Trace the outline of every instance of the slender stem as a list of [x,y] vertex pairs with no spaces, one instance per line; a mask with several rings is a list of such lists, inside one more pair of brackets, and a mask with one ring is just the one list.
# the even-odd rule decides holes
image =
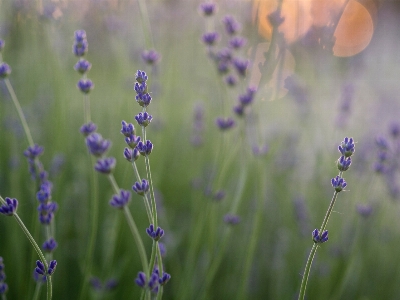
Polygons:
[[[303,276],[301,284],[299,296],[298,300],[303,300],[305,296],[305,292],[309,275],[309,274],[311,267],[316,251],[318,247],[318,243],[314,243],[313,247],[308,258]],[[338,193],[339,192],[335,191],[329,206],[326,214],[323,221],[319,232],[320,232],[321,235],[324,231],[327,225],[330,216],[337,198]],[[339,172],[339,177],[342,177],[343,172]]]
[[86,94],[84,96],[84,121],[85,123],[89,123],[91,120],[90,100],[90,96]]
[[316,252],[318,248],[318,244],[316,243],[314,243],[308,258],[302,280],[301,285],[299,297],[298,299],[301,300],[303,300],[305,296],[305,292],[309,275],[312,263]]
[[149,267],[147,261],[148,263],[146,252],[143,243],[136,225],[132,216],[127,206],[124,206],[123,211],[128,224],[137,246],[143,269],[143,270],[145,274],[149,274]]
[[[163,275],[163,270],[162,259],[161,252],[159,246],[158,241],[156,241],[156,253],[158,261],[158,266],[160,277],[164,276]],[[162,287],[160,284],[158,293],[157,295],[157,299],[160,300],[162,299],[163,291],[163,285]]]
[[153,184],[151,174],[149,157],[146,154],[145,159],[145,160],[147,176],[149,180],[151,195],[152,206],[153,216],[154,227],[157,228],[158,224],[157,216],[157,212],[155,198]]
[[[145,206],[149,221],[151,223],[153,219],[153,215],[152,212],[147,195],[146,193],[143,197],[144,202]],[[134,170],[136,178],[139,183],[141,182],[141,178],[136,165],[135,161],[132,161],[132,166]]]
[[35,292],[34,290],[34,295],[32,299],[32,300],[36,300],[39,299],[41,289],[42,285],[42,284],[39,280],[36,285]]
[[86,255],[84,270],[84,278],[81,289],[79,299],[83,300],[86,296],[86,292],[88,287],[88,283],[91,272],[93,260],[93,252],[96,239],[98,223],[98,179],[98,174],[94,171],[95,159],[90,157],[92,169],[91,183],[92,187],[91,202],[90,210],[91,214],[91,231],[88,245]]
[[154,48],[154,43],[152,35],[150,21],[148,15],[147,9],[146,0],[138,0],[139,7],[142,25],[145,41],[146,47],[149,48]]
[[[45,273],[47,274],[48,269],[48,265],[45,257],[34,239],[16,212],[13,215],[15,219],[25,234],[35,250],[43,264],[45,268]],[[52,297],[52,293],[51,276],[47,276],[47,300],[50,300]],[[2,204],[6,204],[5,200],[0,196],[0,201]]]
[[27,139],[29,145],[32,147],[34,146],[34,142],[28,125],[20,104],[13,88],[8,78],[5,78],[4,81],[9,92],[13,102],[16,109],[21,122]]

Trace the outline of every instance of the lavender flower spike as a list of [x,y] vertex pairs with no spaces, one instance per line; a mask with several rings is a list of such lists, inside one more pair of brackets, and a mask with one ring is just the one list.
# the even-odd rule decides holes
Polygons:
[[104,139],[103,138],[100,133],[91,133],[86,139],[86,144],[91,154],[97,157],[100,157],[106,153],[112,143],[108,140]]
[[18,202],[17,199],[13,198],[6,197],[5,200],[6,202],[7,203],[0,206],[0,213],[5,215],[8,216],[12,216],[16,211],[18,206]]
[[138,83],[142,83],[146,81],[147,81],[148,78],[145,72],[140,70],[138,70],[136,74],[136,78],[135,78]]
[[101,173],[105,174],[109,174],[114,170],[116,163],[116,159],[112,157],[107,157],[109,158],[102,158],[98,160],[95,166],[95,170]]
[[45,252],[52,252],[56,249],[58,245],[54,238],[51,238],[47,240],[43,243],[42,247]]
[[219,39],[219,34],[216,32],[211,32],[203,34],[202,39],[203,42],[207,45],[211,46],[215,44]]
[[139,272],[136,279],[135,278],[135,283],[140,287],[145,288],[146,284],[146,276],[144,272]]
[[36,262],[36,266],[35,271],[38,275],[46,275],[50,276],[53,274],[55,270],[57,265],[57,261],[55,260],[53,260],[49,263],[47,273],[46,272],[44,265],[41,261],[37,260]]
[[204,2],[206,3],[201,3],[199,9],[200,7],[200,11],[205,15],[203,16],[212,16],[216,11],[217,7],[215,3],[211,2]]
[[132,186],[132,189],[138,194],[142,196],[144,196],[149,190],[149,183],[146,179],[142,179],[142,181],[141,183],[137,182]]
[[82,92],[82,93],[87,94],[94,88],[94,86],[93,82],[89,79],[80,79],[77,84],[78,89]]
[[144,156],[146,156],[150,155],[153,149],[153,145],[150,140],[147,140],[144,144],[141,140],[137,145],[137,148],[140,154]]
[[150,224],[149,228],[146,229],[147,234],[153,239],[156,241],[158,241],[164,234],[164,230],[159,227],[158,226],[156,230],[154,230],[154,225],[152,224]]
[[345,158],[345,156],[341,156],[338,160],[337,162],[337,166],[339,171],[343,172],[349,169],[349,168],[351,164],[351,157],[349,157]]
[[342,155],[346,157],[346,158],[351,156],[354,153],[355,149],[355,145],[353,139],[354,138],[350,138],[346,137],[341,143],[341,144],[338,148]]
[[141,111],[139,114],[135,116],[135,118],[139,125],[143,127],[147,127],[150,123],[152,120],[152,116],[146,112],[142,113]]
[[151,49],[152,50],[147,50],[143,51],[141,55],[143,60],[147,63],[147,64],[152,65],[160,61],[160,56],[155,50]]
[[11,74],[11,69],[9,65],[7,63],[3,62],[1,63],[0,64],[0,78],[3,79],[7,77],[8,77],[9,74]]
[[347,185],[347,184],[344,179],[338,176],[334,177],[336,178],[332,178],[331,183],[335,190],[338,192],[342,191]]
[[25,157],[32,159],[34,159],[39,156],[43,154],[44,150],[44,148],[43,147],[36,144],[33,146],[29,146],[23,153]]
[[6,278],[6,275],[4,271],[4,266],[3,259],[4,258],[0,257],[0,295],[2,295],[6,293],[8,289],[8,285],[4,282]]
[[91,64],[90,62],[82,58],[75,64],[74,69],[81,74],[85,74],[86,73],[90,70],[92,65]]
[[135,135],[135,129],[133,124],[131,123],[127,123],[127,122],[123,120],[121,123],[122,124],[122,128],[120,132],[125,136],[128,137],[132,135]]
[[131,149],[126,147],[123,152],[124,158],[130,162],[135,161],[139,158],[140,154],[137,148]]
[[226,130],[231,128],[235,125],[235,121],[231,118],[225,118],[227,119],[221,118],[217,118],[216,121],[217,126],[222,130]]
[[316,243],[323,243],[327,241],[328,241],[328,232],[326,229],[320,236],[318,229],[315,229],[312,233],[313,241]]
[[87,136],[93,133],[97,130],[97,125],[92,122],[90,122],[81,126],[80,131],[84,136]]
[[113,195],[113,196],[109,203],[112,207],[116,208],[121,209],[129,203],[131,199],[131,194],[129,191],[123,190],[121,188],[119,195]]

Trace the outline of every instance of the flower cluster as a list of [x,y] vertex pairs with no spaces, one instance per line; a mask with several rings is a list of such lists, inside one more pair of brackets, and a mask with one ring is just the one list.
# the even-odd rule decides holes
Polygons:
[[131,199],[131,193],[128,191],[124,190],[120,190],[119,195],[118,194],[114,195],[113,196],[109,203],[112,207],[116,208],[121,209],[129,203]]
[[82,93],[87,94],[95,87],[92,81],[86,77],[87,72],[91,69],[91,63],[82,57],[87,53],[88,49],[88,44],[86,36],[86,32],[83,30],[76,30],[74,34],[74,43],[72,47],[73,52],[79,59],[77,63],[75,64],[74,69],[83,76],[78,82],[77,87]]
[[10,198],[6,197],[5,199],[6,203],[0,206],[0,213],[3,214],[7,216],[13,216],[13,215],[16,211],[18,206],[18,202],[17,199],[13,198]]
[[57,261],[55,260],[50,261],[50,262],[48,265],[47,273],[44,265],[41,261],[37,260],[36,263],[35,273],[36,273],[39,275],[51,276],[55,271],[57,265]]
[[155,229],[153,224],[150,224],[149,228],[146,229],[146,233],[153,239],[156,241],[158,241],[164,234],[164,230],[159,227],[156,228],[158,229]]
[[337,193],[343,190],[347,185],[341,174],[343,172],[348,170],[351,164],[351,157],[355,151],[355,146],[353,138],[350,138],[346,137],[338,147],[339,152],[341,153],[341,157],[338,159],[337,163],[337,167],[340,172],[339,176],[335,176],[337,177],[331,179],[331,183]]
[[0,295],[4,295],[7,291],[8,290],[8,286],[5,282],[6,276],[4,269],[5,267],[3,262],[3,258],[1,256],[0,259]]
[[162,276],[160,276],[159,271],[157,267],[155,267],[152,273],[148,279],[147,278],[145,273],[143,272],[139,272],[136,279],[135,278],[135,283],[140,287],[146,289],[148,289],[154,293],[158,293],[159,286],[162,286],[166,284],[171,278],[170,274],[169,274],[165,272],[164,271]]
[[328,241],[328,232],[326,229],[320,236],[318,229],[315,229],[312,233],[312,237],[314,242],[320,244],[325,242]]

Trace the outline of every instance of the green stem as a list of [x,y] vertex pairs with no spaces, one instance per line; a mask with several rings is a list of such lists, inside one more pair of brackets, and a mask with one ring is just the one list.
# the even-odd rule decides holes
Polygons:
[[27,139],[29,145],[32,147],[34,146],[34,142],[28,125],[25,117],[20,104],[13,88],[8,78],[5,78],[4,81],[9,92],[13,102],[16,109],[21,122]]
[[[45,257],[33,237],[20,218],[17,213],[14,213],[13,215],[15,219],[25,234],[35,250],[39,257],[45,268],[45,273],[47,274],[48,269],[48,265]],[[52,296],[52,291],[51,276],[47,276],[47,300],[51,300]],[[1,204],[6,204],[5,200],[0,196],[0,200]]]
[[42,285],[42,284],[39,280],[36,285],[35,292],[34,290],[34,295],[32,299],[32,300],[36,300],[39,299],[41,289]]
[[139,7],[142,25],[144,37],[146,46],[148,49],[153,48],[154,48],[154,43],[151,31],[151,27],[150,22],[148,15],[147,9],[146,0],[138,0]]
[[304,300],[305,292],[307,284],[308,278],[313,260],[316,252],[318,248],[318,244],[316,243],[314,243],[308,258],[306,265],[305,270],[302,281],[301,286],[299,297],[298,299]]
[[[158,266],[160,277],[164,276],[163,275],[163,270],[162,259],[161,252],[159,246],[158,241],[156,241],[156,251],[158,262]],[[160,300],[162,299],[163,291],[163,285],[162,287],[160,284],[159,289],[157,296],[157,299]]]
[[155,197],[152,179],[151,174],[150,163],[148,155],[145,156],[145,160],[147,176],[149,180],[151,195],[152,209],[153,213],[153,217],[154,227],[157,228],[158,224],[157,215],[157,211],[156,206]]
[[136,244],[138,249],[140,258],[141,260],[143,271],[145,274],[149,274],[149,267],[147,261],[148,263],[146,252],[143,243],[136,225],[132,216],[127,206],[124,206],[123,211],[128,224]]
[[[145,206],[149,221],[149,223],[151,223],[153,219],[153,215],[152,212],[147,195],[148,194],[144,194],[143,198]],[[134,170],[136,178],[139,183],[141,182],[141,178],[136,165],[135,161],[132,161],[132,166]]]
[[[307,261],[306,265],[301,284],[299,296],[298,300],[303,300],[305,296],[305,292],[309,275],[313,259],[314,259],[315,254],[318,247],[318,243],[314,243]],[[329,206],[326,214],[323,221],[319,232],[321,234],[324,232],[328,222],[330,216],[337,198],[338,193],[339,192],[335,191]],[[339,172],[339,177],[342,177],[343,172]]]
[[98,223],[99,206],[98,205],[98,174],[94,171],[95,159],[90,157],[92,168],[92,174],[91,179],[92,189],[90,210],[91,214],[91,231],[88,245],[86,255],[84,271],[84,278],[81,289],[79,299],[83,300],[86,296],[87,289],[92,267],[93,259],[92,261],[93,255],[94,247],[96,239]]

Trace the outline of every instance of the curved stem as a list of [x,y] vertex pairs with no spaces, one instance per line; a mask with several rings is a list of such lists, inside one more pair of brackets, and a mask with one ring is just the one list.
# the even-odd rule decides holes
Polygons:
[[305,292],[307,284],[308,278],[313,260],[316,252],[318,248],[318,244],[316,243],[315,242],[310,252],[306,265],[305,270],[301,284],[300,292],[298,300],[303,300],[305,296]]
[[[143,198],[145,206],[149,221],[149,223],[151,223],[153,219],[153,215],[152,212],[147,195],[148,194],[144,194]],[[132,164],[132,166],[134,170],[136,178],[139,183],[141,182],[141,178],[136,165],[135,161],[133,161]]]
[[9,92],[13,102],[16,109],[21,122],[27,139],[28,143],[31,147],[34,146],[34,142],[28,125],[20,104],[13,88],[8,78],[5,78],[4,81]]
[[[32,245],[39,257],[45,268],[45,273],[47,274],[48,269],[48,265],[45,257],[33,237],[20,218],[17,213],[14,213],[13,216]],[[47,300],[50,300],[52,296],[52,291],[51,276],[47,276]],[[0,200],[1,204],[6,204],[5,200],[0,196]]]
[[139,252],[139,254],[141,261],[143,270],[145,274],[149,274],[149,267],[147,263],[148,262],[146,252],[143,243],[136,225],[132,216],[127,206],[124,206],[123,211],[126,219],[128,223],[130,229],[133,236]]

